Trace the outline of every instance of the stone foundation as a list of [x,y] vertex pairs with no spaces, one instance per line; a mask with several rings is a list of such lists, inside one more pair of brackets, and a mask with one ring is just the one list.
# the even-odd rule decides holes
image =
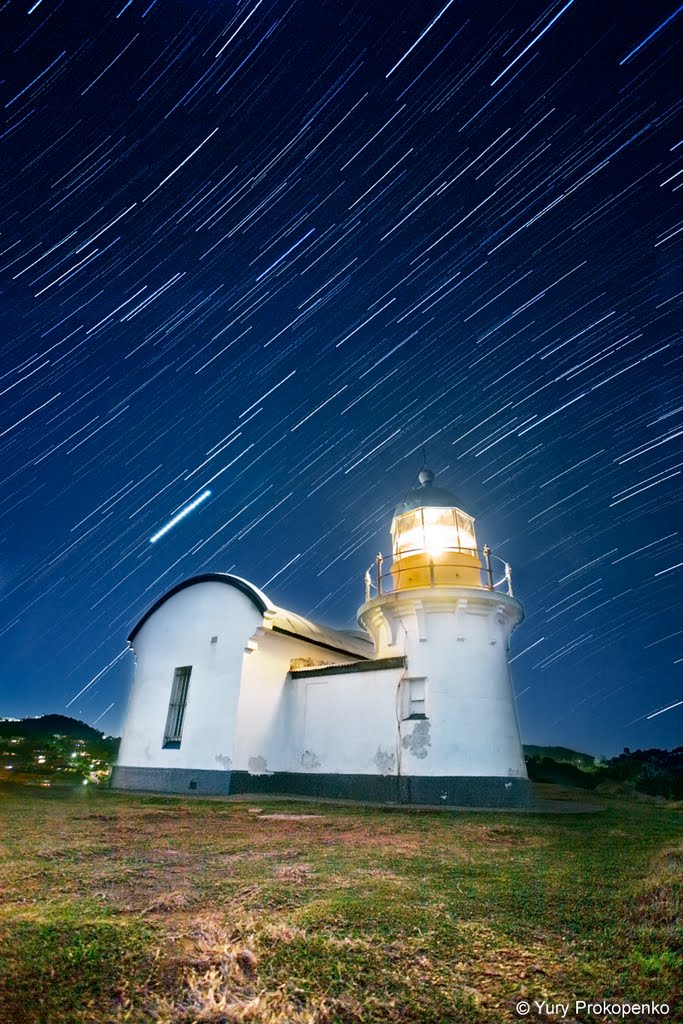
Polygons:
[[390,804],[501,808],[528,808],[533,804],[532,787],[528,779],[499,777],[462,776],[450,777],[399,777],[395,776],[277,772],[259,775],[241,771],[174,769],[116,766],[112,772],[112,789],[195,795],[263,794],[351,800]]

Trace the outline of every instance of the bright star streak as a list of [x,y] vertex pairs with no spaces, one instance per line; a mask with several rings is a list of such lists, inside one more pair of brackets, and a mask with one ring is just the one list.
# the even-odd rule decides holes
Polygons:
[[508,70],[524,56],[528,51],[552,26],[571,5],[575,0],[569,0],[549,23],[534,38],[510,64],[491,82],[491,86],[495,85],[501,77],[506,74]]
[[619,62],[620,66],[624,64],[641,49],[656,35],[683,10],[683,5],[682,5],[666,19],[632,50]]
[[126,646],[105,668],[99,671],[64,707],[68,709],[75,701],[122,658],[130,650],[129,646]]
[[154,543],[172,529],[177,523],[183,519],[199,505],[211,496],[211,490],[207,489],[169,521],[165,526],[150,538],[150,543]]
[[648,720],[653,718],[665,712],[681,705],[683,705],[683,699],[658,711],[646,716]]
[[445,12],[451,5],[454,0],[448,0],[448,2],[430,23],[423,31],[418,38],[412,45],[396,63],[385,76],[387,79],[392,74],[417,46],[430,30],[439,20]]
[[93,722],[93,726],[97,724],[107,713],[109,711],[114,707],[116,702],[112,702]]

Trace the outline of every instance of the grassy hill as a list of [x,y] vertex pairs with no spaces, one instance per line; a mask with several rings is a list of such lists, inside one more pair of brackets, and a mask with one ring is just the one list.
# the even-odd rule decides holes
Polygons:
[[642,1002],[667,1002],[670,1020],[683,1020],[679,881],[683,859],[680,810],[608,797],[599,813],[516,814],[380,809],[273,800],[207,800],[144,796],[92,789],[46,790],[0,787],[3,842],[0,852],[0,1015],[1,1024],[219,1024],[513,1024],[519,1000]]
[[525,744],[523,748],[525,758],[548,758],[560,763],[573,764],[581,768],[587,768],[591,767],[595,764],[596,759],[593,755],[581,753],[562,746],[541,746],[529,744]]

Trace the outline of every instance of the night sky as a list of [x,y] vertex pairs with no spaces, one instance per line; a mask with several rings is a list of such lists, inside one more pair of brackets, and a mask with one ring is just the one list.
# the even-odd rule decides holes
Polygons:
[[[600,754],[683,743],[682,365],[681,361],[683,128],[677,60],[683,12],[671,1],[515,3],[292,0],[119,0],[9,0],[0,7],[2,138],[0,265],[1,314],[0,715],[67,713],[119,734],[133,668],[126,635],[149,605],[183,578],[207,571],[233,571],[264,589],[272,602],[328,624],[351,629],[363,597],[363,574],[378,550],[390,553],[390,514],[422,468],[422,445],[438,480],[477,521],[477,538],[510,562],[527,619],[512,638],[513,672],[524,742],[562,744]],[[149,539],[208,488],[212,494],[153,544]]]

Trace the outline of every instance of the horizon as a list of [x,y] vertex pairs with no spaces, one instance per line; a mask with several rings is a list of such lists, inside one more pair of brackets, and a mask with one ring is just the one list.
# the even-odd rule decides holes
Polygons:
[[[530,748],[563,750],[576,755],[593,758],[594,761],[599,761],[607,755],[603,753],[593,753],[583,750],[578,750],[555,743],[527,743],[523,741],[524,749]],[[49,717],[63,717],[80,724],[95,728],[93,724],[83,719],[77,719],[72,716],[64,715],[59,712],[45,712],[40,714],[17,718],[0,715],[0,722],[19,722]],[[659,749],[669,753],[679,749],[683,750],[683,743],[676,747],[666,748],[634,748],[638,750]],[[97,729],[105,738],[119,740],[123,737],[119,735],[109,734]],[[624,750],[610,757],[618,757],[621,753],[631,752],[631,748],[624,748]]]

